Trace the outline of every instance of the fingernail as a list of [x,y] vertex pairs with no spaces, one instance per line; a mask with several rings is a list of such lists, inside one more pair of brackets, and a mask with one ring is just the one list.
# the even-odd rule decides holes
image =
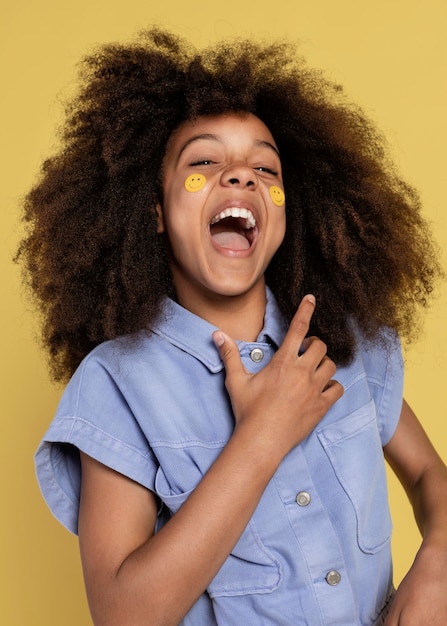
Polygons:
[[316,299],[314,295],[312,294],[307,294],[305,297],[305,299],[312,303],[315,307],[316,303]]
[[213,339],[216,346],[219,348],[224,344],[225,340],[223,333],[219,332],[215,332],[213,335]]

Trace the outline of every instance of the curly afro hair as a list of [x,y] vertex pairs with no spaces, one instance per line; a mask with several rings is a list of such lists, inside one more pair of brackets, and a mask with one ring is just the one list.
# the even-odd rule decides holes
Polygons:
[[68,107],[59,152],[44,162],[40,178],[24,201],[24,219],[28,229],[16,257],[24,262],[26,280],[35,295],[43,317],[43,343],[48,347],[54,379],[68,379],[83,357],[95,346],[105,340],[149,328],[159,314],[164,296],[175,297],[166,242],[157,232],[155,205],[161,201],[161,167],[168,139],[181,122],[200,116],[235,111],[254,113],[268,126],[280,149],[287,200],[287,233],[265,276],[285,316],[290,319],[304,293],[313,292],[319,300],[310,331],[326,341],[330,355],[340,364],[349,362],[355,349],[354,325],[371,341],[384,340],[386,327],[411,340],[418,305],[425,306],[436,277],[441,271],[427,225],[421,215],[418,194],[398,176],[388,156],[385,142],[359,108],[347,102],[342,89],[305,65],[290,44],[232,41],[199,52],[180,39],[157,28],[144,32],[131,45],[106,45],[85,59],[81,67],[81,89]]

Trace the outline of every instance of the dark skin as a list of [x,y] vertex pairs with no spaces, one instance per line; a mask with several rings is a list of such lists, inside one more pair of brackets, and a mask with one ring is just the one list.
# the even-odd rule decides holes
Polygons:
[[[183,506],[161,531],[153,536],[157,507],[154,496],[145,489],[82,454],[83,479],[79,523],[80,547],[88,596],[95,626],[144,625],[149,614],[153,624],[176,625],[206,588],[234,546],[249,520],[266,486],[284,456],[310,432],[329,408],[344,393],[340,384],[332,380],[336,367],[325,355],[326,346],[316,338],[308,340],[305,354],[298,358],[297,353],[305,338],[314,306],[312,298],[305,298],[299,308],[284,342],[268,366],[256,376],[249,375],[242,366],[236,344],[224,332],[218,332],[214,338],[224,361],[227,373],[226,385],[232,399],[236,425],[233,435],[221,454]],[[198,528],[197,519],[207,520]],[[176,561],[174,571],[167,563]]]
[[398,427],[390,442],[384,448],[385,456],[408,494],[423,540],[412,567],[399,587],[385,626],[413,626],[429,624],[441,625],[447,623],[447,604],[445,592],[445,567],[447,563],[447,506],[446,502],[447,478],[447,468],[440,458],[408,404],[404,401]]
[[[236,344],[225,333],[218,333],[215,338],[225,365],[227,374],[226,385],[232,399],[237,425],[229,444],[181,509],[159,533],[153,535],[158,503],[151,492],[82,454],[83,482],[79,526],[80,546],[89,601],[95,625],[145,625],[149,614],[153,624],[177,624],[210,582],[239,538],[266,486],[284,455],[305,437],[326,411],[344,393],[339,384],[331,380],[336,367],[325,355],[325,345],[316,338],[308,340],[305,354],[297,359],[297,349],[305,336],[313,308],[313,303],[305,299],[297,312],[284,343],[270,364],[258,374],[250,375],[243,369]],[[447,560],[447,506],[445,496],[447,485],[446,469],[409,406],[404,402],[397,430],[385,449],[385,455],[408,493],[423,537],[423,542],[412,567],[400,586],[386,622],[387,626],[420,626],[424,624],[445,625],[447,618],[447,606],[443,579]],[[167,565],[174,556],[176,564],[174,570]],[[198,528],[197,519],[206,519],[206,524]],[[220,495],[216,504],[216,489]],[[286,399],[281,405],[278,398]]]
[[[304,299],[292,321],[286,338],[269,365],[256,376],[250,376],[242,366],[236,345],[230,336],[240,337],[249,330],[256,336],[262,328],[266,301],[264,269],[285,233],[284,207],[275,207],[269,192],[272,184],[281,185],[281,170],[278,156],[270,164],[271,151],[258,147],[273,140],[267,128],[253,116],[225,116],[186,125],[168,146],[164,164],[165,201],[158,214],[159,231],[168,236],[171,245],[173,273],[179,303],[221,328],[213,337],[227,370],[226,386],[232,401],[236,429],[225,448],[181,509],[160,532],[153,534],[158,504],[150,492],[82,454],[82,485],[79,524],[80,546],[87,592],[95,625],[145,625],[149,614],[153,624],[177,624],[204,591],[233,548],[251,517],[267,485],[286,453],[306,437],[343,392],[341,385],[332,379],[337,368],[326,355],[326,345],[316,338],[306,339],[315,304],[313,295]],[[225,207],[249,207],[256,219],[256,237],[250,248],[243,251],[219,246],[212,236],[209,221]],[[191,175],[191,165],[208,179],[202,190],[192,193],[185,189],[184,181]],[[212,129],[213,139],[196,141],[197,134],[209,136]],[[276,171],[274,178],[263,171],[267,165]],[[303,344],[306,352],[298,358],[298,351]],[[176,561],[175,572],[166,564]],[[205,522],[197,529],[197,519]]]
[[169,262],[165,237],[157,236],[156,207],[163,204],[161,169],[167,146],[181,125],[204,117],[241,112],[259,117],[269,129],[280,154],[287,197],[287,230],[284,241],[266,268],[266,279],[282,313],[289,322],[306,292],[316,294],[319,303],[312,320],[312,333],[323,339],[337,364],[348,364],[357,343],[349,320],[354,320],[367,340],[377,341],[384,326],[394,331],[405,341],[418,336],[416,312],[427,303],[441,269],[416,191],[403,181],[392,166],[384,140],[358,108],[347,101],[340,88],[306,66],[293,47],[280,41],[269,46],[251,41],[214,43],[207,51],[197,50],[168,32],[152,29],[130,44],[102,46],[81,64],[80,90],[68,107],[57,152],[44,162],[40,177],[24,201],[26,234],[17,256],[23,262],[27,280],[42,314],[43,342],[49,353],[53,377],[67,382],[83,358],[99,343],[152,326],[165,296],[174,297],[178,286]]
[[[219,125],[221,142],[226,147],[219,174],[208,174],[210,186],[201,194],[189,195],[180,184],[189,173],[179,164],[177,151],[166,153],[175,166],[166,177],[175,192],[169,201],[169,210],[159,207],[159,229],[172,238],[174,229],[198,230],[192,246],[203,263],[193,266],[183,247],[176,257],[176,277],[180,304],[188,306],[187,294],[194,289],[200,309],[195,312],[219,325],[220,329],[212,336],[226,368],[226,384],[235,417],[235,429],[227,445],[182,507],[158,533],[154,533],[158,505],[153,493],[82,453],[82,485],[79,522],[80,548],[88,597],[95,626],[144,626],[150,614],[152,624],[177,625],[216,574],[245,528],[266,487],[284,457],[312,431],[332,405],[343,395],[343,387],[335,380],[336,366],[326,353],[326,343],[308,334],[316,299],[309,294],[301,301],[284,341],[269,364],[257,374],[249,374],[242,365],[234,337],[241,332],[241,321],[234,315],[239,305],[244,327],[260,332],[265,304],[265,279],[252,257],[259,253],[254,250],[233,263],[235,255],[209,246],[209,234],[199,218],[212,202],[219,206],[229,192],[244,202],[252,192],[250,203],[259,217],[260,250],[271,250],[264,242],[276,241],[279,213],[269,220],[268,214],[277,210],[268,200],[269,184],[251,163],[251,153],[241,131],[234,140],[231,125]],[[447,604],[443,578],[447,565],[447,471],[409,406],[404,401],[397,430],[383,452],[408,493],[424,541],[412,567],[400,587],[385,625],[390,626],[446,626]],[[228,284],[220,269],[204,275],[205,259],[212,258],[218,253],[238,273],[238,293],[225,294]],[[255,145],[265,129],[249,120],[249,135],[255,139],[248,145]],[[176,210],[188,205],[188,220],[181,226]]]

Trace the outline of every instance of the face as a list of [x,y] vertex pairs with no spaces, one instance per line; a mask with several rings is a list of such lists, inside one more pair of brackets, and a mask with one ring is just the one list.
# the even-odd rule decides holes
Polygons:
[[183,123],[171,136],[163,163],[163,204],[159,212],[159,232],[166,232],[171,246],[173,276],[179,302],[243,295],[255,289],[264,289],[264,272],[283,239],[285,232],[285,209],[280,157],[273,137],[263,122],[252,114],[231,114],[201,117],[196,120]]

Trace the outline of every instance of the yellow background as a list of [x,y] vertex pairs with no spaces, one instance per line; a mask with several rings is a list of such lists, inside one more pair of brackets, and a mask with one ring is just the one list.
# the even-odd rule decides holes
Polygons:
[[[313,0],[226,0],[220,3],[188,2],[184,0],[142,1],[79,0],[70,3],[57,0],[14,0],[0,15],[1,96],[0,101],[1,224],[0,235],[2,295],[1,316],[1,364],[2,406],[0,441],[1,482],[0,549],[0,622],[8,626],[81,626],[91,624],[84,596],[76,542],[52,517],[41,499],[34,477],[33,453],[54,412],[61,390],[49,382],[44,357],[36,342],[39,326],[21,291],[18,270],[10,261],[20,235],[18,216],[20,199],[32,182],[41,161],[54,144],[54,127],[60,116],[60,100],[73,84],[76,61],[96,43],[127,39],[144,26],[159,23],[194,40],[199,45],[232,35],[281,36],[302,40],[302,51],[313,65],[320,66],[341,83],[386,132],[401,170],[421,191],[425,204],[425,214],[432,223],[441,248],[447,247],[446,191],[447,99],[446,79],[447,57],[445,38],[447,5],[444,0]],[[429,314],[420,341],[407,352],[406,394],[442,455],[447,460],[447,290],[444,284]],[[391,495],[395,526],[394,549],[396,583],[401,579],[418,546],[418,535],[401,488],[392,480]]]

